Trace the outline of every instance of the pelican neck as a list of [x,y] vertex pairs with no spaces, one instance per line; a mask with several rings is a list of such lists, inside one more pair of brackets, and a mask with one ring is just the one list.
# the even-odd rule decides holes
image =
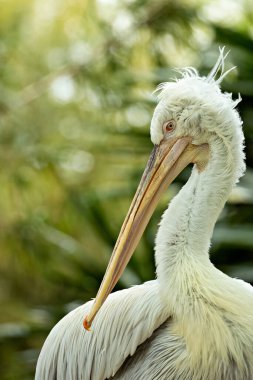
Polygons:
[[235,182],[235,169],[230,159],[231,153],[222,141],[214,141],[210,142],[210,158],[206,169],[200,173],[195,165],[188,181],[170,203],[168,208],[163,215],[158,232],[156,240],[156,256],[157,272],[158,278],[164,274],[174,270],[175,265],[188,259],[186,258],[209,261],[208,253],[214,226],[218,217],[221,212]]

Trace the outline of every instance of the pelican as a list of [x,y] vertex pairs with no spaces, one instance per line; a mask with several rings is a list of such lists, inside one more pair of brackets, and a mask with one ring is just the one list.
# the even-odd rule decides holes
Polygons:
[[[224,71],[225,52],[223,48],[210,74],[202,78],[194,68],[182,69],[180,78],[160,85],[158,89],[158,101],[151,123],[151,140],[155,145],[121,230],[96,299],[77,308],[64,317],[51,331],[42,348],[36,368],[36,380],[102,380],[106,379],[123,380],[253,380],[253,288],[242,280],[231,278],[214,267],[209,258],[209,247],[215,223],[232,189],[245,171],[243,147],[244,141],[240,116],[235,108],[241,99],[233,100],[231,94],[220,91],[220,83],[230,70]],[[155,243],[155,252],[157,279],[137,286],[110,294],[132,255],[161,196],[178,174],[191,162],[193,167],[188,181],[170,203],[161,220]]]

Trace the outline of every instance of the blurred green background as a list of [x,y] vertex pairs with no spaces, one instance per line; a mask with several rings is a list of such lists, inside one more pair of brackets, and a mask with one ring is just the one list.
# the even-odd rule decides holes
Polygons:
[[[211,247],[212,262],[222,270],[232,276],[253,282],[253,110],[253,1],[157,0],[64,0],[1,0],[0,23],[0,225],[0,359],[0,376],[1,380],[32,379],[39,351],[50,329],[69,310],[95,296],[122,222],[152,147],[149,136],[149,125],[155,103],[152,93],[158,83],[174,77],[173,67],[196,66],[203,75],[207,74],[217,58],[219,46],[225,45],[231,52],[227,60],[227,69],[236,64],[237,69],[230,73],[222,85],[226,92],[241,93],[243,100],[239,106],[246,138],[247,173],[232,194],[217,224]],[[125,287],[154,278],[153,242],[162,210],[188,177],[189,169],[181,175],[161,201],[137,250],[117,288]]]

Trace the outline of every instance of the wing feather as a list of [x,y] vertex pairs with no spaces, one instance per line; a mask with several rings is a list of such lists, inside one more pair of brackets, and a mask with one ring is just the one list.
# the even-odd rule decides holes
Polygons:
[[144,284],[113,293],[108,298],[94,321],[91,332],[84,331],[82,324],[83,319],[90,309],[93,301],[88,302],[69,313],[53,328],[43,346],[38,361],[35,380],[103,380],[114,376],[127,357],[134,354],[138,346],[151,336],[154,331],[168,318],[168,313],[161,301],[157,281],[151,281]]

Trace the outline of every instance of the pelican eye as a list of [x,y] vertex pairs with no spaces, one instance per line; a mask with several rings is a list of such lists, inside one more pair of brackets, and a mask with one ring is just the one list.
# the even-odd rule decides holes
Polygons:
[[170,132],[174,131],[174,130],[176,126],[176,122],[173,120],[168,120],[170,121],[166,121],[163,125],[163,129],[164,133]]

